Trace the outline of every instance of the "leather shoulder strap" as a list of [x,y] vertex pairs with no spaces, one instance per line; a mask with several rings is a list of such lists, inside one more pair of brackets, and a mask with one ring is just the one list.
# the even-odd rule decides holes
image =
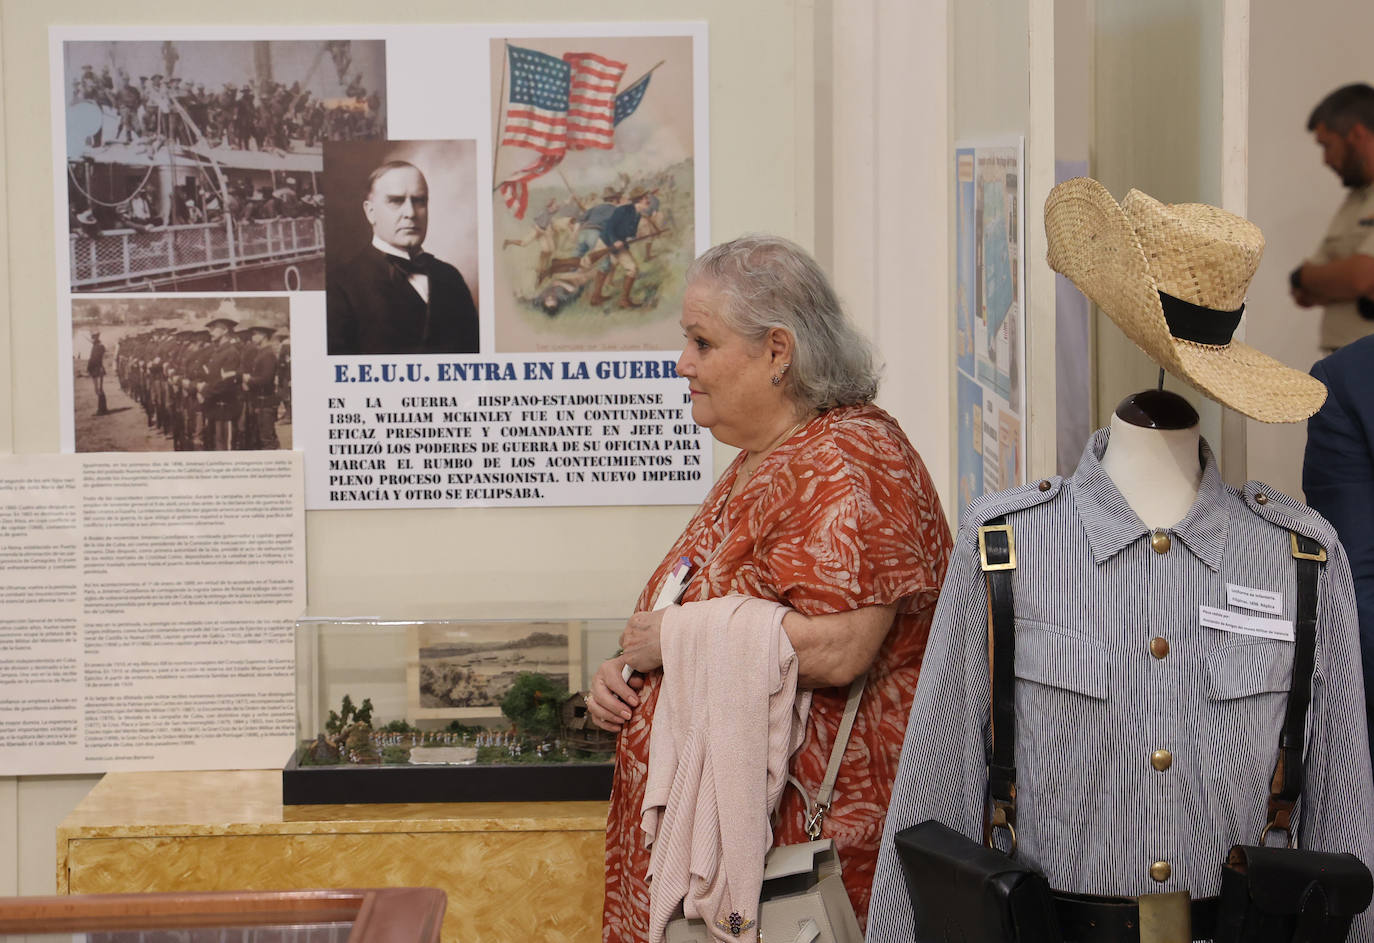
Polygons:
[[1327,559],[1326,551],[1315,540],[1290,531],[1290,541],[1296,568],[1295,646],[1291,681],[1276,763],[1271,781],[1267,821],[1260,838],[1261,846],[1271,829],[1286,832],[1289,846],[1293,844],[1291,825],[1292,811],[1301,793],[1304,776],[1304,743],[1306,719],[1311,699],[1312,680],[1315,669],[1316,622],[1318,598],[1317,587],[1321,566]]
[[829,811],[838,774],[857,713],[859,703],[866,685],[867,673],[853,680],[849,689],[845,710],[838,728],[825,774],[814,803],[799,780],[789,773],[788,780],[801,794],[806,807],[805,830],[811,840],[819,839],[825,814]]
[[1003,517],[997,517],[979,529],[979,548],[988,601],[988,650],[989,654],[991,753],[988,769],[987,797],[984,808],[984,844],[994,849],[994,830],[1005,827],[1011,837],[1011,852],[1016,848],[1015,822],[1016,806],[1014,663],[1015,656],[1013,574],[1017,564],[1012,528]]

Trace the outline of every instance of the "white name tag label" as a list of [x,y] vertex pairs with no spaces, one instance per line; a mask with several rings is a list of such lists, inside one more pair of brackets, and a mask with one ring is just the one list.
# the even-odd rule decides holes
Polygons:
[[1227,604],[1231,606],[1278,615],[1283,613],[1283,594],[1229,583],[1226,583]]
[[1199,617],[1202,626],[1256,637],[1294,642],[1295,634],[1293,621],[1250,616],[1207,606],[1199,606]]

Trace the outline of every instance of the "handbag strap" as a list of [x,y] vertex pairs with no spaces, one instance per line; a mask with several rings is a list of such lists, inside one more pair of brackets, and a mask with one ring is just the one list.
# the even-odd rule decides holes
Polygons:
[[1015,749],[1016,724],[1014,690],[1014,602],[1012,576],[1017,564],[1013,533],[1004,516],[998,516],[980,528],[978,534],[979,550],[987,591],[991,755],[988,766],[987,793],[983,811],[984,845],[995,849],[994,829],[1005,828],[1011,836],[1010,852],[1015,853],[1016,786]]
[[1292,674],[1277,758],[1271,782],[1267,810],[1267,821],[1259,839],[1262,846],[1270,830],[1282,830],[1286,834],[1289,847],[1293,844],[1291,825],[1292,812],[1301,793],[1304,777],[1304,743],[1306,719],[1311,698],[1312,680],[1315,668],[1316,621],[1318,598],[1317,587],[1321,565],[1328,558],[1325,549],[1313,539],[1290,531],[1291,550],[1296,566],[1296,599],[1295,644]]
[[836,736],[826,771],[814,803],[800,781],[789,773],[788,780],[801,793],[806,807],[805,828],[808,837],[814,841],[820,837],[823,820],[831,805],[831,800],[841,764],[857,713],[859,703],[866,684],[866,672],[851,683],[845,708]]

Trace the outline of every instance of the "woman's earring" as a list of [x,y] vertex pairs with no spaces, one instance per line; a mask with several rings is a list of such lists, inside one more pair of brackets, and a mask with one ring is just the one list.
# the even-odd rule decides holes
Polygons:
[[785,375],[790,366],[790,363],[784,363],[781,368],[779,374],[773,375],[770,379],[771,384],[775,386],[779,385],[782,381],[783,375]]

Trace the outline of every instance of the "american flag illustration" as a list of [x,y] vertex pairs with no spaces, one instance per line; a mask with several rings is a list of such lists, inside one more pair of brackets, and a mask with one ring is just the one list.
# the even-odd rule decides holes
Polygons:
[[560,58],[531,49],[510,45],[506,46],[510,65],[510,94],[501,144],[534,149],[541,156],[500,184],[500,191],[517,218],[523,218],[528,202],[528,183],[558,166],[568,150],[613,148],[615,126],[635,111],[644,95],[650,76],[646,75],[623,93],[616,92],[627,64],[589,52],[568,52]]

